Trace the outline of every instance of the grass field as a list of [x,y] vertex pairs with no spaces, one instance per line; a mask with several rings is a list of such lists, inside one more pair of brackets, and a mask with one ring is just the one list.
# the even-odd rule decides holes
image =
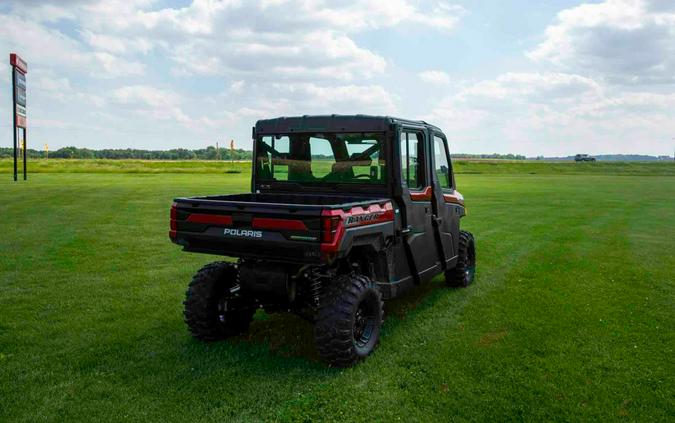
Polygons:
[[501,174],[460,173],[457,178],[470,212],[463,224],[476,235],[479,261],[476,285],[464,290],[447,290],[439,279],[386,306],[387,317],[379,349],[364,363],[348,371],[325,368],[313,350],[310,326],[294,316],[258,314],[249,333],[231,341],[206,346],[189,338],[183,323],[181,302],[191,274],[214,257],[184,253],[168,241],[168,213],[172,197],[247,190],[248,174],[164,174],[46,173],[32,175],[28,183],[12,183],[3,163],[0,181],[0,421],[146,420],[163,421],[393,421],[614,420],[671,421],[675,420],[675,177],[671,166],[640,167],[639,177],[631,169],[611,175],[585,174],[571,175],[539,174],[519,165],[499,164]]
[[[636,175],[664,175],[675,176],[675,162],[604,162],[590,163],[492,160],[455,160],[452,165],[456,174],[529,174],[552,175],[561,174]],[[168,161],[116,160],[47,159],[49,160],[29,160],[29,173],[192,173],[245,173],[250,171],[250,162],[204,161]],[[0,173],[12,173],[13,162],[9,159],[0,159]]]

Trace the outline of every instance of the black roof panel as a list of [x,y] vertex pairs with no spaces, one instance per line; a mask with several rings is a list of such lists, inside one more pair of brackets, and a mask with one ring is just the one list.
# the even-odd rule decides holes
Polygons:
[[338,132],[386,131],[391,124],[409,124],[428,127],[441,130],[423,121],[415,121],[385,116],[355,115],[327,115],[309,116],[308,115],[295,117],[282,117],[271,119],[259,120],[256,124],[256,133],[261,134],[279,134],[297,132],[311,132],[315,131]]

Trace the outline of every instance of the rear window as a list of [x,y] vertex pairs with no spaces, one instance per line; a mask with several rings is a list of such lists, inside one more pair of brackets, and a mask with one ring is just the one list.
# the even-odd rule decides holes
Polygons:
[[384,151],[384,133],[353,133],[331,134],[316,133],[310,134],[299,134],[262,136],[258,138],[256,148],[256,162],[257,180],[265,182],[282,181],[302,183],[339,184],[385,184],[387,175]]

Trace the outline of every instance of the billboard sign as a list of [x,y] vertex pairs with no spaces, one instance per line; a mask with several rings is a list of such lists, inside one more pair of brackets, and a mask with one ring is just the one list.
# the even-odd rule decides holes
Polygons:
[[[14,166],[14,181],[18,181],[18,149],[20,147],[23,158],[23,179],[27,180],[27,129],[26,106],[27,102],[26,95],[26,76],[28,69],[27,63],[16,54],[11,52],[10,57],[10,64],[12,67],[12,86],[13,108],[13,132],[14,142],[13,146]],[[19,141],[18,134],[18,128],[23,128],[23,138]]]
[[16,103],[25,107],[26,105],[26,79],[25,74],[21,73],[18,69],[14,69],[16,85],[15,86],[15,95]]
[[26,75],[28,67],[26,62],[16,54],[12,53],[10,56],[10,63],[13,69],[13,92],[15,115],[15,120],[16,126],[25,129],[27,125],[26,110],[27,103],[26,88]]

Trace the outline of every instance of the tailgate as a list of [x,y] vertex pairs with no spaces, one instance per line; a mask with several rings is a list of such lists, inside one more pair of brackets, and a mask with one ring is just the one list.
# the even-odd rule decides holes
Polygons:
[[174,201],[171,212],[171,237],[173,242],[183,246],[186,251],[209,253],[236,257],[281,260],[297,262],[319,262],[321,258],[321,216],[323,205],[308,205],[228,201],[200,198],[179,198]]

